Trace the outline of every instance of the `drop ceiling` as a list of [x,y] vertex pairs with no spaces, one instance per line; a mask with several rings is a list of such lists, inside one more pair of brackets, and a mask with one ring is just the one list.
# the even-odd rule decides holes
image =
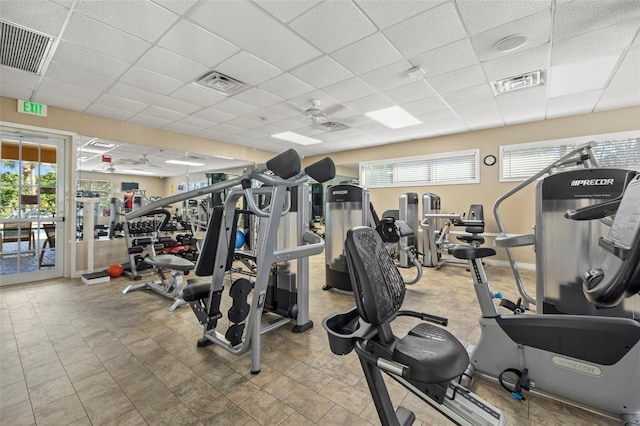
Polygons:
[[[0,95],[220,141],[275,152],[293,147],[306,156],[423,138],[640,105],[640,4],[635,0],[419,0],[256,1],[167,0],[97,1],[81,0],[0,0],[0,20],[52,37],[52,42],[38,74],[3,66],[0,70]],[[490,82],[538,70],[544,70],[547,84],[495,96]],[[393,130],[367,117],[364,113],[397,105],[414,115],[422,124]],[[196,84],[196,80],[212,70],[247,84],[244,89],[227,97]],[[316,100],[328,120],[349,126],[345,130],[330,131],[309,119],[305,113]],[[287,130],[322,141],[316,144],[303,146],[270,137]],[[494,48],[497,42],[514,35],[527,37],[523,46],[505,53]],[[417,66],[423,70],[410,76],[408,71]]]

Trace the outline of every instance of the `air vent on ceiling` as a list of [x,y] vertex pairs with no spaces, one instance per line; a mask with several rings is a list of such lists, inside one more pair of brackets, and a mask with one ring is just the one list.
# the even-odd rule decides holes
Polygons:
[[36,74],[40,73],[44,64],[47,53],[51,45],[52,39],[49,37],[15,25],[8,23],[4,21],[0,21],[1,29],[0,40],[0,64],[6,66]]
[[505,79],[495,81],[491,83],[492,88],[494,91],[495,95],[498,95],[517,90],[543,85],[546,83],[546,77],[544,69],[531,72],[507,78]]
[[244,90],[248,87],[245,83],[223,74],[216,71],[211,71],[196,80],[196,83],[208,89],[225,96],[231,96]]
[[319,122],[318,121],[317,126],[324,128],[326,130],[331,131],[335,131],[344,130],[349,128],[350,127],[346,125],[338,122],[329,121],[325,121],[323,122]]

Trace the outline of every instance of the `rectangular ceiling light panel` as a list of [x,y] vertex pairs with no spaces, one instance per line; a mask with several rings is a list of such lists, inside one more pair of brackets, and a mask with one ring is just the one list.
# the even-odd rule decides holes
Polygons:
[[166,160],[165,163],[172,164],[182,165],[198,167],[199,166],[204,166],[204,163],[200,163],[188,161],[180,160]]
[[394,129],[403,128],[423,123],[399,106],[394,106],[366,113],[365,114],[366,116],[379,122],[387,127]]
[[0,20],[0,64],[6,66],[35,74],[39,74],[42,70],[44,63],[52,42],[52,38],[12,24]]
[[271,135],[271,137],[303,145],[310,145],[319,143],[323,142],[321,140],[315,139],[289,131],[281,133]]

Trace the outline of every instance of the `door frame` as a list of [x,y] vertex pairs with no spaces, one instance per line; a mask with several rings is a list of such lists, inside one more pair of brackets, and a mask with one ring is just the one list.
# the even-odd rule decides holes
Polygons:
[[[49,134],[62,140],[61,146],[58,146],[57,165],[57,190],[56,215],[54,219],[43,222],[56,222],[56,267],[29,272],[2,275],[0,286],[10,285],[36,281],[70,276],[71,264],[68,253],[71,253],[71,231],[68,220],[71,209],[71,200],[74,198],[71,193],[75,164],[74,140],[78,133],[42,127],[27,125],[19,123],[0,121],[0,127],[15,130],[23,130],[27,132],[33,132]],[[30,141],[37,144],[37,141]]]

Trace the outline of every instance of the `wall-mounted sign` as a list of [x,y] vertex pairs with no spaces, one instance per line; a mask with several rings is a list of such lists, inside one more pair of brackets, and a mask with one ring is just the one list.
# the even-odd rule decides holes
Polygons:
[[18,112],[23,113],[34,115],[42,116],[47,117],[47,105],[39,103],[32,102],[27,100],[18,100],[17,102]]

